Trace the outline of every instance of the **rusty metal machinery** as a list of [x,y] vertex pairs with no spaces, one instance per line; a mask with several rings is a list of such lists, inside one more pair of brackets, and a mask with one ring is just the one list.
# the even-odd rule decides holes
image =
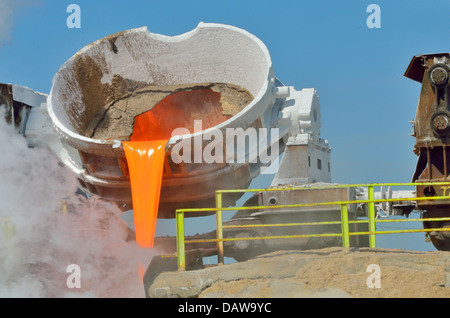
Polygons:
[[[413,181],[431,182],[448,181],[450,170],[450,106],[449,95],[450,89],[449,81],[450,71],[450,53],[440,53],[414,56],[404,75],[422,84],[420,96],[414,121],[414,130],[413,135],[416,139],[414,151],[418,157],[417,166],[413,176]],[[449,216],[450,212],[450,200],[420,201],[416,207],[423,211],[423,216],[429,218]],[[429,233],[429,237],[436,248],[440,250],[450,250],[450,232],[439,232],[435,231]],[[449,194],[448,187],[434,186],[417,186],[417,196],[440,196]],[[424,228],[443,228],[450,227],[450,222],[424,222]]]

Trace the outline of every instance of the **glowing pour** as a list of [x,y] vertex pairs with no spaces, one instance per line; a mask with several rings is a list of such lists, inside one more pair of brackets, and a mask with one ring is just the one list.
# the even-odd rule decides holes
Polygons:
[[165,155],[165,146],[168,140],[155,140],[153,141],[137,141],[123,142],[125,152],[128,163],[131,183],[133,205],[136,242],[140,247],[154,247],[154,235],[156,227],[161,185]]
[[198,89],[191,91],[180,91],[165,98],[154,106],[152,110],[135,117],[133,132],[129,141],[123,143],[124,149],[128,164],[131,185],[136,241],[139,246],[149,248],[154,246],[154,237],[157,221],[165,156],[165,145],[171,137],[173,130],[180,127],[191,129],[195,119],[201,119],[206,127],[211,127],[223,122],[230,117],[224,115],[220,100],[220,94],[209,89]]

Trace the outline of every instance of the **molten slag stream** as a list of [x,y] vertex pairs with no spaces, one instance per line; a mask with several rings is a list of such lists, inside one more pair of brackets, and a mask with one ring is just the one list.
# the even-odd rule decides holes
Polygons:
[[[151,116],[144,116],[144,114],[135,119],[135,128],[133,134],[128,142],[123,142],[124,150],[127,160],[131,185],[133,208],[134,222],[136,243],[140,247],[145,249],[153,247],[159,206],[161,187],[165,157],[165,149],[168,139],[146,140],[148,138],[145,134],[145,126],[152,126]],[[144,251],[141,251],[139,256],[138,265],[138,273],[141,284],[143,284],[145,271],[146,256]]]
[[[124,149],[128,164],[131,185],[136,241],[139,246],[145,248],[152,248],[154,244],[154,239],[158,213],[165,156],[165,147],[174,130],[181,127],[191,130],[194,120],[201,119],[207,128],[214,126],[229,118],[224,116],[220,101],[220,94],[209,89],[200,89],[191,91],[183,91],[170,95],[153,107],[153,109],[136,117],[132,135],[129,141],[123,143]],[[142,282],[145,268],[139,263],[139,274]]]
[[151,141],[131,141],[123,143],[126,157],[128,162],[131,183],[133,207],[136,241],[139,246],[149,248],[154,246],[154,235],[156,227],[157,217],[165,155],[165,146],[168,140],[153,140]]
[[150,110],[136,117],[132,134],[129,141],[123,143],[129,170],[131,184],[134,218],[136,241],[139,246],[149,248],[154,246],[154,236],[156,227],[165,155],[165,145],[172,136],[172,132],[177,128],[186,128],[192,132],[194,120],[201,119],[205,128],[212,127],[226,120],[220,102],[220,94],[209,89],[198,89],[191,91],[183,91],[172,94],[162,100]]

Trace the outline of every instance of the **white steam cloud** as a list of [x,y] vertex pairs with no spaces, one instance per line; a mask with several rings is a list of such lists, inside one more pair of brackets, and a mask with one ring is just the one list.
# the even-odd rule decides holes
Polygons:
[[11,34],[14,24],[14,15],[17,11],[26,7],[32,6],[37,4],[39,0],[0,0],[0,48],[11,39]]
[[[134,241],[129,239],[129,229],[119,216],[120,211],[114,206],[95,198],[88,198],[75,194],[77,187],[76,178],[68,169],[60,165],[52,153],[46,149],[29,149],[26,140],[4,121],[4,113],[0,113],[0,144],[2,148],[0,156],[0,297],[145,297],[144,290],[138,275],[139,250]],[[72,272],[67,273],[67,267],[72,264],[79,265],[81,288],[70,289],[66,283]],[[67,210],[64,214],[62,202],[67,202]]]

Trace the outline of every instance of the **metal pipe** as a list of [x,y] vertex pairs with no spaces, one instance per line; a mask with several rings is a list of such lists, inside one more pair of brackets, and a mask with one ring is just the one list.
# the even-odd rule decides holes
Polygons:
[[[229,241],[244,241],[253,240],[276,239],[288,239],[297,238],[320,237],[340,237],[343,235],[340,233],[324,233],[322,234],[303,234],[295,235],[273,236],[253,237],[225,238],[221,240],[220,241],[220,242],[224,242]],[[185,242],[188,243],[204,243],[219,242],[219,241],[220,240],[214,239],[200,239],[198,240],[190,240]]]
[[386,220],[376,220],[376,223],[387,223],[406,222],[418,222],[437,221],[450,221],[450,217],[441,217],[437,218],[420,218],[404,219]]
[[[290,208],[307,207],[329,205],[351,204],[366,203],[387,202],[410,201],[425,201],[444,200],[448,200],[450,196],[437,196],[433,197],[424,197],[402,198],[383,199],[361,200],[338,201],[330,202],[313,203],[303,204],[291,204],[287,205],[267,206],[249,206],[243,207],[221,208],[221,211],[231,211],[250,210],[271,209]],[[217,210],[217,208],[196,208],[192,209],[181,209],[177,210],[185,213],[204,212],[213,212]]]
[[[323,222],[313,222],[293,223],[288,223],[260,224],[254,224],[234,225],[224,225],[223,227],[224,229],[239,228],[249,228],[270,227],[286,227],[293,226],[314,225],[334,225],[341,224],[341,221],[325,221]],[[368,221],[364,221],[362,222],[366,222]]]
[[344,248],[348,248],[350,247],[349,234],[348,213],[348,205],[346,204],[341,204],[341,212],[342,232],[342,240],[343,246]]
[[[435,231],[442,232],[450,232],[450,228],[431,228],[429,229],[412,229],[408,230],[382,231],[377,231],[376,234],[393,234],[410,233],[429,232]],[[353,232],[349,234],[352,235],[365,235],[369,234],[369,235],[373,232]]]
[[[372,202],[368,202],[368,210],[369,228],[369,232],[370,232],[374,233],[376,229],[375,224],[375,210],[374,193],[374,187],[369,185],[368,190],[368,200]],[[376,246],[376,239],[375,234],[369,234],[369,247],[371,248],[375,248]]]
[[[313,237],[342,237],[342,233],[325,233],[321,234],[304,234],[296,235],[274,236],[252,237],[228,238],[222,239],[223,242],[230,241],[244,241],[255,240],[278,239],[306,238]],[[376,234],[392,234],[411,233],[428,232],[435,231],[446,232],[450,232],[450,228],[434,228],[430,229],[415,229],[407,230],[377,231]],[[217,242],[217,239],[200,239],[198,240],[191,240],[185,242],[187,243],[208,243]],[[365,231],[363,232],[349,232],[348,234],[349,236],[362,235],[369,235],[373,232]],[[166,257],[172,257],[170,254]]]
[[178,268],[180,271],[184,271],[186,266],[185,255],[185,243],[184,222],[184,213],[177,210],[176,215],[176,231],[177,235],[176,239],[177,255],[177,262]]
[[221,190],[215,191],[221,193],[231,193],[264,192],[288,191],[293,190],[311,190],[322,189],[345,188],[349,188],[374,186],[415,186],[438,185],[450,185],[450,181],[442,181],[438,182],[424,182],[402,183],[368,183],[362,184],[345,184],[328,186],[306,187],[285,187],[275,188],[253,189],[233,189]]
[[216,192],[216,225],[217,246],[218,252],[218,264],[223,266],[224,262],[224,255],[223,234],[223,223],[222,202],[222,193],[218,192]]
[[[295,235],[277,236],[255,237],[229,238],[225,238],[220,241],[224,241],[222,242],[229,241],[254,240],[263,239],[280,238],[305,237],[316,237],[341,236],[343,234],[323,233],[321,234],[313,234]],[[343,222],[339,221],[332,221],[328,222],[324,222],[298,223],[268,224],[264,224],[227,226],[223,226],[223,228],[241,228],[264,227],[294,226],[303,225],[319,225],[340,224]],[[437,221],[450,221],[450,217],[443,217],[441,218],[417,218],[411,219],[389,220],[375,220],[376,223],[387,223],[410,222]],[[185,244],[194,243],[219,242],[217,239],[201,239],[199,240],[189,240],[185,241]],[[368,223],[368,220],[350,220],[346,223],[350,224],[361,223]],[[366,232],[349,232],[349,235],[353,235],[368,234],[373,233],[368,231]],[[380,234],[391,233],[390,231],[376,231],[376,234]],[[443,231],[450,231],[450,228],[442,230]],[[428,230],[419,230],[422,231],[430,231]],[[393,230],[392,233],[396,233]]]

